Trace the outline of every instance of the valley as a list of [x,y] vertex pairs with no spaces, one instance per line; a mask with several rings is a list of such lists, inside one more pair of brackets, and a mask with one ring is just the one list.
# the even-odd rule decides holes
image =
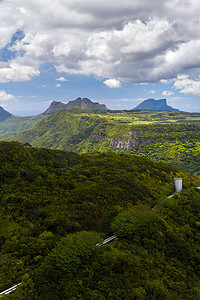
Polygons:
[[[32,299],[45,300],[76,299],[78,294],[80,299],[167,299],[198,299],[200,295],[199,272],[199,222],[200,200],[200,178],[200,114],[193,114],[177,111],[127,111],[95,110],[77,108],[63,109],[62,104],[54,102],[47,111],[38,116],[21,118],[6,113],[5,118],[0,121],[2,132],[7,121],[9,134],[0,135],[0,221],[0,292],[21,283],[9,296],[10,299]],[[183,190],[170,197],[174,192],[174,177],[181,177],[183,181]],[[116,237],[108,244],[104,244],[104,240],[109,236]]]

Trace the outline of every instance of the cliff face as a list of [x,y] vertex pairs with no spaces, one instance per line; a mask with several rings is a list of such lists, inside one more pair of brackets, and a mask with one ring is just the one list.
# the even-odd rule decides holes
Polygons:
[[104,140],[108,140],[109,142],[110,147],[114,149],[124,149],[130,151],[135,149],[139,149],[140,146],[144,145],[148,145],[152,143],[152,139],[140,139],[129,137],[131,138],[125,139],[119,138],[117,137],[111,138],[107,136],[106,136],[91,134],[90,137],[91,140],[100,141]]
[[153,141],[149,139],[139,140],[131,138],[127,139],[128,140],[124,140],[117,138],[112,138],[110,141],[110,146],[113,148],[119,148],[124,149],[130,151],[136,149],[137,149],[142,145],[148,145]]
[[179,110],[167,105],[167,103],[166,99],[154,100],[156,99],[147,99],[131,110],[145,110],[162,111],[167,111],[165,110],[172,111],[177,111]]

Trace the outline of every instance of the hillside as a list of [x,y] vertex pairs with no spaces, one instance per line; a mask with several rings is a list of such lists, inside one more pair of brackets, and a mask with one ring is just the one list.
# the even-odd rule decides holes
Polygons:
[[0,106],[0,122],[3,121],[8,118],[12,116],[12,114],[3,109],[4,108]]
[[[200,204],[200,192],[195,187],[200,184],[198,179],[182,172],[178,169],[161,163],[154,163],[144,158],[110,153],[79,154],[43,149],[38,149],[15,142],[0,142],[0,215],[0,279],[0,292],[16,283],[22,282],[21,286],[8,297],[12,299],[37,299],[41,300],[54,299],[132,299],[133,295],[139,299],[195,299],[200,295],[199,274],[199,237],[198,232]],[[166,197],[174,191],[173,180],[177,176],[183,177],[183,191],[170,199]],[[118,235],[117,240],[106,246],[94,247],[98,242],[114,233]]]
[[179,167],[188,172],[200,174],[200,133],[199,114],[193,114],[178,112],[159,112],[155,113],[145,112],[114,112],[110,111],[102,113],[75,109],[77,110],[62,110],[37,123],[29,130],[15,134],[4,136],[0,136],[1,140],[17,140],[23,143],[27,142],[36,147],[43,147],[68,151],[74,151],[78,153],[91,152],[97,151],[104,152],[130,153],[145,156],[156,161],[162,161]]
[[154,112],[143,110],[121,111],[116,111],[108,110],[105,105],[94,102],[87,98],[77,98],[76,100],[70,101],[66,104],[57,101],[53,101],[45,112],[35,116],[31,116],[23,117],[13,115],[2,108],[0,110],[0,137],[4,134],[11,134],[16,132],[23,131],[28,129],[36,123],[41,120],[47,118],[51,115],[58,111],[63,109],[70,110],[78,109],[89,110],[93,112],[103,116],[107,115],[107,118],[115,119],[117,118],[120,122],[135,123],[141,123],[168,122],[200,122],[200,114],[196,113],[177,112],[163,111],[152,111]]
[[56,112],[63,109],[73,109],[78,108],[95,111],[106,111],[107,109],[105,105],[94,102],[87,98],[77,98],[76,100],[70,101],[66,104],[57,101],[53,101],[45,112],[35,116],[31,116],[23,117],[13,115],[5,110],[0,106],[0,135],[3,134],[8,134],[22,131],[27,129],[39,121],[46,118]]
[[166,99],[154,100],[156,99],[147,99],[131,110],[144,110],[161,111],[170,111],[175,112],[173,111],[178,111],[178,109],[176,109],[168,105]]
[[45,117],[41,114],[42,115],[32,116],[23,117],[12,115],[9,117],[0,122],[0,136],[3,134],[9,134],[25,130],[31,127],[31,126],[44,118]]

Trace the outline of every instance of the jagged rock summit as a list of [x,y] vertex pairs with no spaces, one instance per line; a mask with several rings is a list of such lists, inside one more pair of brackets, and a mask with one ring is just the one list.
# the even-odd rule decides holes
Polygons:
[[179,111],[179,110],[167,105],[167,103],[166,99],[154,100],[156,99],[147,99],[131,110],[145,110],[162,111]]
[[3,109],[4,108],[0,106],[0,121],[3,121],[9,117],[13,115],[12,114]]
[[51,114],[59,110],[64,109],[72,109],[77,108],[93,110],[95,111],[100,110],[107,110],[107,108],[105,104],[100,104],[96,102],[92,102],[90,99],[86,98],[82,98],[78,97],[76,100],[70,101],[66,104],[65,104],[61,102],[53,101],[49,107],[45,112],[47,114]]

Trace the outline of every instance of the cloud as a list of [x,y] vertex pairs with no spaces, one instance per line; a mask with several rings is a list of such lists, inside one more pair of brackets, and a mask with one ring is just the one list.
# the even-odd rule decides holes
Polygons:
[[174,84],[174,88],[177,89],[179,89],[181,93],[185,94],[189,94],[200,95],[200,79],[199,81],[190,79],[188,75],[181,75],[175,80]]
[[57,89],[58,88],[61,87],[61,84],[56,84]]
[[112,88],[120,88],[121,86],[121,82],[119,80],[113,79],[110,79],[106,80],[103,82],[107,87]]
[[7,94],[4,90],[0,90],[0,101],[5,101],[10,100],[14,98],[16,98],[11,94]]
[[163,94],[165,96],[169,96],[174,94],[174,92],[168,91],[163,91],[162,95]]
[[150,90],[149,93],[154,94],[156,92],[154,90]]
[[15,59],[10,62],[0,62],[0,82],[4,83],[12,81],[27,81],[31,80],[31,78],[39,75],[41,73],[40,72],[37,67],[31,65],[32,63],[32,61],[23,61],[23,59],[19,58],[17,59]]
[[[27,81],[40,74],[39,70],[41,65],[45,63],[55,63],[57,71],[75,74],[93,75],[102,78],[114,78],[120,82],[147,83],[156,83],[162,80],[166,81],[177,78],[177,84],[181,85],[179,75],[187,75],[189,79],[194,81],[193,88],[198,79],[200,68],[200,39],[199,35],[200,25],[199,15],[200,11],[199,0],[186,1],[178,0],[144,0],[138,1],[126,0],[122,1],[116,0],[95,0],[95,6],[93,0],[70,0],[66,1],[62,0],[53,1],[47,0],[20,0],[16,2],[12,0],[2,0],[0,4],[0,16],[1,20],[0,31],[1,36],[0,49],[2,49],[11,42],[16,31],[23,31],[24,37],[13,42],[10,51],[14,51],[15,56],[6,62],[0,62],[0,82],[19,81]],[[190,90],[196,93],[196,89],[192,88]],[[184,92],[188,89],[181,88]]]
[[56,78],[56,81],[67,82],[68,80],[67,79],[63,77],[58,77],[60,78]]
[[163,84],[167,84],[171,81],[170,80],[162,79],[159,81]]

